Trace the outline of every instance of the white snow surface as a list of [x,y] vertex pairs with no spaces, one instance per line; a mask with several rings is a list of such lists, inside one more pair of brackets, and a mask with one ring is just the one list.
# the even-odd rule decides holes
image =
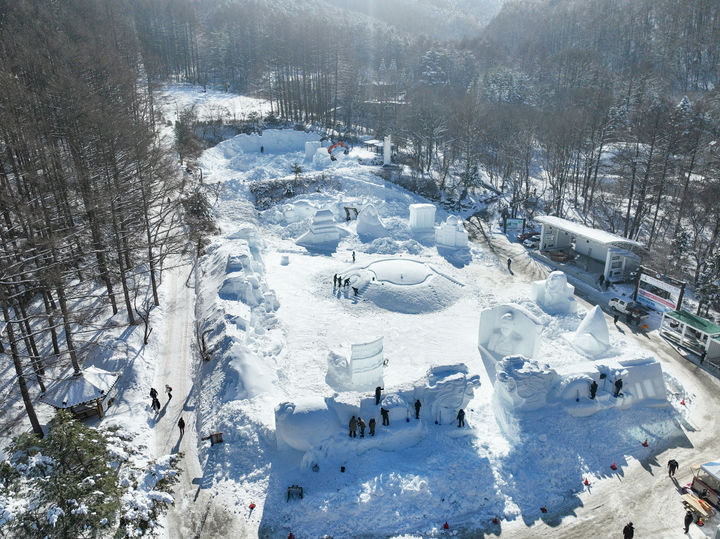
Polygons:
[[[414,242],[408,218],[411,205],[428,202],[378,178],[374,168],[358,164],[353,151],[334,162],[315,159],[313,166],[338,182],[342,189],[297,195],[259,213],[252,204],[248,183],[288,176],[292,164],[302,162],[309,134],[277,130],[272,136],[277,150],[258,154],[252,136],[240,135],[205,152],[200,160],[207,180],[223,186],[215,209],[222,232],[200,263],[196,315],[213,357],[202,369],[198,413],[200,435],[222,430],[226,443],[200,447],[204,478],[238,515],[267,536],[352,536],[361,532],[369,536],[439,536],[445,520],[462,529],[492,529],[492,517],[531,524],[541,518],[540,506],[579,506],[583,476],[610,477],[609,463],[642,457],[648,430],[656,444],[679,435],[678,412],[660,394],[648,405],[628,398],[623,406],[601,407],[589,415],[575,409],[592,404],[585,389],[576,402],[575,394],[598,370],[567,339],[582,322],[569,305],[561,316],[548,314],[532,301],[530,282],[498,289],[495,275],[499,270],[494,256],[471,243],[468,264],[458,266],[442,256],[432,243]],[[538,371],[570,382],[554,386],[553,407],[537,400],[522,413],[506,417],[498,408],[478,347],[479,311],[504,302],[516,304],[540,322],[541,336],[535,359]],[[438,421],[424,404],[418,421],[412,406],[428,368],[459,363],[482,382],[467,402],[466,428],[457,428],[453,417]],[[349,345],[368,341],[384,336],[384,385],[382,405],[391,410],[390,427],[383,427],[371,393],[337,392],[328,375],[328,363],[349,357]],[[363,208],[375,208],[342,226],[348,231],[334,247],[321,253],[306,250],[293,242],[319,208],[331,209],[337,222],[344,220],[343,206]],[[348,438],[347,419],[337,409],[378,417],[376,437]],[[624,352],[602,367],[624,373],[621,362],[650,355],[613,332],[609,345]],[[242,278],[247,294],[220,294],[228,278]],[[383,219],[382,239],[375,233],[358,235],[358,228]],[[286,500],[288,486],[304,486],[304,500]],[[334,273],[351,280],[348,287],[332,287]],[[248,257],[242,268],[230,262],[238,252]],[[599,389],[598,396],[612,399],[610,386]],[[440,220],[448,215],[437,208]]]

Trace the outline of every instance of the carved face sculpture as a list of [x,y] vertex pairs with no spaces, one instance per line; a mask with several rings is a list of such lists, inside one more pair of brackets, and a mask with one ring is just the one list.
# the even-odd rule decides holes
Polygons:
[[567,287],[567,277],[561,272],[552,272],[548,277],[545,283],[545,301],[561,301],[566,299],[568,295],[566,291]]

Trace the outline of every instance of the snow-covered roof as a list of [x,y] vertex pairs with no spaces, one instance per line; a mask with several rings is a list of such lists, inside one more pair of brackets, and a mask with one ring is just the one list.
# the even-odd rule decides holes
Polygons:
[[700,467],[706,472],[712,476],[720,482],[720,462],[709,462],[701,465]]
[[554,216],[537,216],[534,220],[542,224],[546,224],[571,233],[576,236],[580,236],[605,245],[614,245],[627,248],[632,248],[632,247],[644,249],[644,245],[636,241],[613,234],[599,229],[595,229],[587,226]]
[[109,372],[92,366],[84,369],[79,373],[58,381],[48,388],[46,392],[40,397],[41,401],[56,408],[68,408],[104,397],[110,391],[117,381],[119,374],[115,372]]
[[683,310],[678,310],[676,311],[667,311],[665,315],[681,322],[703,333],[714,336],[720,334],[720,326],[717,325],[701,317]]

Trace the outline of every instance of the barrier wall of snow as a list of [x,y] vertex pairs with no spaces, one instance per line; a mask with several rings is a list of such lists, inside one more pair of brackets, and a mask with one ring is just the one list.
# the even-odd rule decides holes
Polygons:
[[539,337],[542,327],[539,320],[523,307],[513,304],[501,304],[481,311],[478,335],[478,345],[482,358],[491,381],[494,383],[497,372],[496,363],[505,356],[520,355],[530,358],[536,357],[539,341]]
[[437,246],[452,249],[459,249],[468,247],[468,234],[464,227],[462,219],[456,216],[450,215],[440,226],[435,229],[435,238]]
[[573,346],[584,354],[590,357],[596,357],[600,356],[608,351],[610,347],[609,333],[605,317],[600,307],[595,305],[587,314],[573,335],[572,340]]
[[531,288],[534,301],[544,309],[548,314],[574,314],[577,310],[577,302],[574,297],[574,287],[567,283],[567,277],[562,271],[552,271],[546,280],[533,282]]
[[377,339],[368,343],[358,344],[352,344],[352,352],[349,365],[349,371],[351,383],[355,389],[360,391],[365,390],[369,391],[374,389],[379,386],[383,386],[383,336]]
[[411,204],[409,207],[410,214],[409,221],[409,226],[412,232],[428,232],[434,230],[436,207],[432,204]]
[[338,244],[340,237],[340,231],[338,227],[335,223],[335,219],[330,209],[321,209],[316,212],[311,223],[310,230],[298,238],[295,242],[299,245]]
[[361,209],[357,217],[357,234],[363,239],[373,239],[387,236],[387,232],[381,221],[378,212],[374,205],[368,204]]

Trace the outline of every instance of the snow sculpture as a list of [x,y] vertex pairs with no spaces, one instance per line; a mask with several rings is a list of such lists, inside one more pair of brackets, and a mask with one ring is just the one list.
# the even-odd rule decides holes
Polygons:
[[305,160],[308,161],[312,160],[316,152],[321,146],[321,141],[305,141]]
[[275,409],[276,438],[278,449],[285,449],[289,448],[305,452],[309,451],[337,433],[342,429],[337,415],[329,410],[327,404],[323,398],[317,397],[311,397],[294,403],[288,402],[280,403]]
[[433,230],[435,222],[435,213],[436,209],[433,204],[411,204],[409,207],[410,212],[409,225],[412,232],[428,232]]
[[357,235],[371,239],[387,236],[387,232],[379,217],[377,210],[374,205],[368,204],[360,211],[357,217]]
[[464,363],[454,365],[431,367],[426,374],[427,384],[424,388],[415,389],[415,394],[421,401],[426,408],[423,413],[430,412],[430,417],[439,424],[453,423],[460,408],[465,409],[474,395],[474,390],[480,386],[480,379],[478,375],[468,376],[468,368]]
[[532,283],[532,290],[535,300],[544,310],[550,314],[574,314],[577,310],[577,303],[574,297],[574,287],[567,283],[567,277],[562,271],[553,271],[545,281],[536,281]]
[[364,391],[374,390],[377,386],[383,386],[383,336],[377,339],[368,343],[358,344],[353,344],[349,367],[350,380],[353,388],[357,390]]
[[608,327],[603,313],[599,306],[595,305],[587,314],[576,330],[572,338],[572,344],[579,350],[586,355],[592,357],[596,357],[601,355],[607,351],[610,347]]
[[391,164],[392,151],[391,136],[389,135],[384,137],[383,148],[383,166],[387,166]]
[[536,410],[546,405],[548,396],[552,388],[559,380],[557,372],[547,366],[542,367],[535,361],[519,355],[505,357],[498,365],[497,379],[495,385],[496,395],[505,408],[516,411],[527,411]]
[[310,230],[301,236],[296,240],[296,244],[301,245],[313,245],[333,243],[336,245],[340,238],[340,231],[335,223],[334,217],[332,213],[329,209],[321,209],[316,212],[311,224]]
[[287,223],[292,223],[301,221],[312,216],[316,213],[317,209],[312,203],[306,200],[298,200],[291,204],[287,204],[283,206],[283,215]]
[[455,249],[467,248],[468,244],[468,234],[464,227],[462,219],[456,216],[450,216],[436,229],[435,234],[436,244],[440,247]]
[[485,366],[491,381],[495,380],[497,360],[509,355],[521,355],[531,358],[536,355],[541,327],[539,320],[533,315],[519,305],[503,304],[482,311],[480,317],[478,344]]
[[289,259],[289,255],[285,254],[284,253],[281,257],[280,264],[283,265],[288,265],[290,261]]

